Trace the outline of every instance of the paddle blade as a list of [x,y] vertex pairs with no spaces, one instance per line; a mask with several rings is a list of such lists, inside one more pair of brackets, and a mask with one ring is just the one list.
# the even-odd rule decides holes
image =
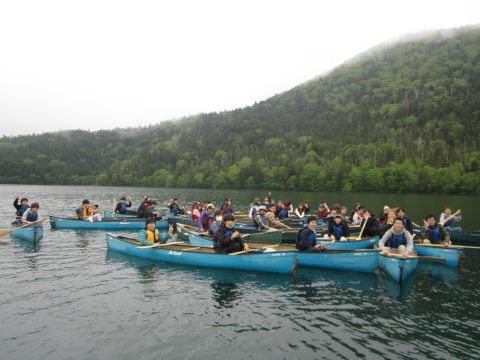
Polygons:
[[0,238],[6,236],[10,234],[12,230],[0,230]]

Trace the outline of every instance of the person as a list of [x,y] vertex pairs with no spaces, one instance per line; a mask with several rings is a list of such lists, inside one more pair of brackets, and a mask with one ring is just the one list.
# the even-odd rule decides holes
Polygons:
[[258,210],[253,219],[253,223],[257,230],[263,230],[261,231],[269,230],[269,228],[266,224],[265,219],[266,208],[263,204],[258,207]]
[[222,206],[220,210],[223,215],[227,213],[234,213],[232,204],[232,200],[230,199],[225,199],[225,203]]
[[121,201],[116,204],[115,213],[126,214],[127,212],[127,208],[131,207],[132,205],[131,200],[132,199],[128,198],[128,204],[127,202],[127,198],[124,196],[123,195],[120,199],[120,200]]
[[287,212],[287,217],[290,217],[294,215],[294,211],[293,206],[290,200],[286,200],[282,203],[284,203],[285,208]]
[[158,243],[160,239],[158,230],[156,228],[156,222],[154,218],[149,218],[146,220],[146,224],[145,229],[140,231],[138,238],[142,246],[152,245]]
[[411,220],[406,216],[406,212],[403,208],[399,208],[397,214],[398,218],[399,217],[403,220],[404,224],[404,228],[408,231],[413,234],[413,226]]
[[387,221],[388,215],[390,208],[388,205],[385,205],[383,209],[383,211],[379,219],[378,220],[379,224],[382,225]]
[[310,214],[311,210],[309,200],[305,200],[303,204],[304,204],[304,208],[305,214],[306,215]]
[[356,202],[353,207],[350,217],[353,219],[354,215],[358,212],[359,208],[362,206],[360,202]]
[[21,219],[23,224],[31,224],[36,222],[40,220],[38,211],[39,209],[39,205],[37,202],[33,202],[35,203],[32,203],[29,209],[23,213],[22,219]]
[[19,203],[19,199],[20,199],[19,195],[17,195],[14,201],[13,206],[15,207],[16,211],[16,219],[15,224],[21,224],[22,222],[21,220],[24,213],[29,209],[28,200],[28,199],[24,197],[20,201],[20,205]]
[[380,224],[379,234],[382,236],[390,229],[393,227],[393,224],[396,217],[396,214],[394,209],[389,209],[387,213],[387,218],[385,222],[381,225]]
[[330,210],[326,201],[321,201],[319,205],[319,207],[317,213],[318,218],[320,218],[325,219],[328,215],[330,212]]
[[213,204],[208,204],[205,210],[200,215],[198,221],[198,229],[205,232],[209,229],[209,224],[210,226],[211,221],[213,221],[213,216],[215,209]]
[[140,218],[145,218],[145,211],[148,207],[149,206],[150,198],[146,197],[144,197],[144,199],[142,203],[140,205],[137,210],[137,217]]
[[425,218],[424,222],[424,226],[422,229],[422,235],[424,239],[423,244],[434,244],[451,245],[450,235],[445,229],[443,225],[436,222],[435,216],[429,213]]
[[413,254],[414,250],[413,235],[409,232],[404,229],[403,218],[396,217],[394,221],[393,227],[387,231],[381,239],[378,244],[379,247],[382,251],[382,253],[388,253],[393,249],[401,254]]
[[102,221],[102,218],[100,214],[99,215],[98,205],[91,205],[88,199],[84,199],[82,202],[82,206],[78,208],[75,210],[77,218],[80,220],[93,222],[94,221]]
[[353,225],[359,226],[361,223],[363,219],[365,214],[365,210],[363,206],[360,205],[357,210],[353,216],[352,221],[353,221]]
[[148,219],[161,220],[162,218],[162,216],[160,212],[155,210],[156,205],[156,201],[155,200],[151,200],[148,202],[148,206],[144,209],[144,216],[148,221]]
[[276,212],[276,206],[272,203],[269,208],[269,210],[264,216],[265,223],[268,227],[272,227],[278,229],[285,228],[286,226],[277,220],[276,219],[275,210]]
[[278,203],[278,207],[276,210],[276,216],[279,220],[288,218],[288,211],[284,202],[279,201]]
[[214,235],[218,230],[222,222],[223,218],[221,212],[222,211],[216,210],[215,209],[213,221],[210,222],[209,227],[209,233],[210,235]]
[[454,221],[456,222],[460,222],[462,218],[461,217],[461,210],[458,210],[456,214],[452,215],[452,206],[448,205],[444,207],[444,211],[440,214],[439,222],[442,223],[446,231],[451,232],[462,232],[462,227],[454,227],[452,226]]
[[328,236],[329,234],[331,240],[334,241],[338,240],[342,241],[346,241],[350,234],[349,232],[349,228],[345,221],[344,222],[341,214],[336,214],[333,219],[328,228]]
[[308,226],[300,230],[297,234],[296,244],[296,248],[300,251],[305,252],[319,252],[323,250],[322,246],[316,244],[316,232],[315,232],[317,224],[317,216],[309,216],[307,219]]
[[213,237],[214,248],[215,252],[224,254],[228,253],[232,253],[242,251],[248,252],[249,248],[247,244],[243,239],[238,231],[234,228],[235,221],[234,214],[228,213],[223,216],[223,220],[218,230]]
[[300,203],[296,209],[295,208],[294,218],[299,219],[303,219],[305,215],[304,203]]
[[169,205],[170,213],[172,213],[174,216],[183,215],[185,214],[185,210],[181,207],[179,203],[179,199],[175,197],[171,200],[171,204]]
[[249,208],[249,212],[248,216],[253,219],[258,211],[260,204],[260,199],[257,197],[255,197],[253,203],[250,204]]
[[[378,235],[377,224],[375,217],[369,209],[365,209],[364,217],[361,221],[360,225],[360,229],[362,229],[363,228],[363,233],[362,231],[362,236],[371,237]],[[365,221],[365,225],[364,229],[363,226],[363,225]]]
[[348,210],[346,206],[341,206],[340,213],[342,216],[344,220],[347,224],[348,225],[353,223],[351,218],[352,217],[348,216]]
[[198,220],[203,209],[202,208],[200,203],[198,202],[194,202],[192,205],[191,212],[191,216],[193,221],[198,221]]

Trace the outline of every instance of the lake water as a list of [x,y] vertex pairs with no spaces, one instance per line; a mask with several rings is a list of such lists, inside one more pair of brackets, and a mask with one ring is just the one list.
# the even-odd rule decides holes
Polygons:
[[[17,240],[3,239],[6,245],[0,245],[0,359],[138,359],[350,359],[357,358],[380,359],[480,359],[480,279],[480,252],[467,251],[462,272],[436,264],[422,264],[402,288],[380,272],[369,274],[299,268],[295,276],[207,269],[150,262],[107,251],[103,232],[51,231],[47,223],[44,238],[37,246]],[[226,197],[231,197],[240,209],[244,209],[255,195],[265,195],[259,191],[233,191],[96,187],[0,185],[0,226],[7,230],[15,212],[12,203],[17,193],[41,204],[41,215],[70,215],[85,197],[105,208],[111,208],[114,196],[131,195],[135,204],[147,193],[164,203],[172,196],[179,196],[182,202],[207,199],[218,204]],[[290,199],[295,203],[309,198],[315,208],[321,199],[343,203],[350,207],[356,199],[375,210],[399,201],[416,223],[428,212],[439,213],[445,202],[463,210],[462,226],[470,230],[479,229],[474,206],[478,206],[478,197],[407,195],[284,193],[273,193],[274,198]]]

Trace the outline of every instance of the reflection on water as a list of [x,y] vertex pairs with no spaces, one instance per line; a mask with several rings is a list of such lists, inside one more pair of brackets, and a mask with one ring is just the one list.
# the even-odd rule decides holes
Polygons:
[[241,296],[241,292],[236,284],[229,282],[221,280],[217,280],[210,283],[213,290],[213,299],[217,302],[220,307],[231,308],[238,305],[238,301]]

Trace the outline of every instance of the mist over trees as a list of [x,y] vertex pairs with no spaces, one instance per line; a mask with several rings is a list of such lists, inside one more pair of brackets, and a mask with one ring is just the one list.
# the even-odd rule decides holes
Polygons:
[[337,68],[329,74],[249,107],[226,112],[205,114],[143,128],[90,132],[81,130],[13,137],[0,138],[0,183],[128,185],[162,187],[295,189],[309,191],[432,192],[480,195],[480,30],[472,27],[455,31],[453,35],[446,37],[441,33],[427,39],[401,42],[388,47],[375,49]]

